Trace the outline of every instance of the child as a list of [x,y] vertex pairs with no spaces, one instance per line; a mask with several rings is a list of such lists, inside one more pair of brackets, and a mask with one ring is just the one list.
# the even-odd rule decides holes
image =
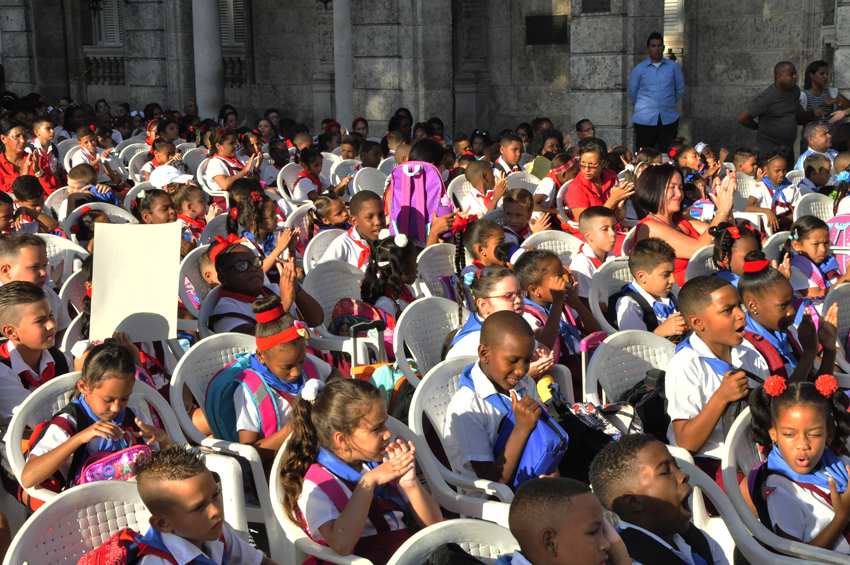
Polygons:
[[[491,315],[482,323],[478,353],[479,360],[465,369],[447,408],[443,434],[445,450],[453,469],[463,475],[503,483],[515,489],[518,484],[528,479],[527,470],[520,467],[526,443],[537,428],[542,409],[534,382],[527,375],[535,350],[534,333],[516,312],[502,311]],[[512,412],[514,420],[513,430],[500,433],[504,416]],[[549,474],[555,471],[562,455],[554,457],[548,468],[536,474]],[[550,420],[556,432],[564,433],[559,426]]]
[[595,457],[590,468],[591,487],[604,507],[619,517],[619,533],[632,560],[646,565],[654,563],[689,565],[695,563],[718,565],[729,565],[722,547],[707,534],[690,522],[692,515],[688,500],[694,490],[689,484],[689,476],[680,470],[676,460],[665,445],[649,434],[632,434],[605,446]]
[[499,143],[499,152],[500,156],[497,160],[493,169],[494,177],[501,173],[505,175],[520,171],[519,162],[523,152],[523,143],[521,138],[517,134],[509,133],[502,137]]
[[118,178],[111,168],[107,165],[112,149],[102,149],[97,147],[97,138],[93,129],[84,126],[77,129],[76,134],[78,143],[81,149],[71,159],[71,167],[81,164],[88,164],[95,168],[98,175],[97,183],[108,183]]
[[[592,206],[585,209],[579,219],[579,229],[585,240],[577,253],[573,255],[569,268],[575,278],[579,297],[586,308],[590,308],[588,301],[588,292],[594,276],[603,263],[616,256],[612,252],[616,243],[617,233],[616,229],[617,223],[616,213],[611,209],[603,206]],[[607,311],[607,302],[604,307]]]
[[347,135],[342,138],[341,146],[341,159],[344,160],[356,159],[360,155],[361,139],[358,135]]
[[758,172],[757,157],[750,148],[738,148],[733,155],[733,164],[735,172],[744,174],[755,179]]
[[112,223],[108,215],[104,212],[100,210],[92,210],[87,206],[80,209],[81,213],[76,223],[69,228],[71,232],[81,246],[87,249],[88,253],[92,253],[94,248],[94,237],[96,224],[103,223]]
[[779,376],[773,376],[750,394],[749,401],[752,416],[753,438],[767,454],[766,478],[758,491],[751,492],[754,502],[760,498],[767,511],[763,523],[784,538],[850,555],[850,544],[842,533],[850,522],[847,493],[850,458],[835,453],[842,449],[850,433],[850,419],[847,395],[840,391],[835,379],[830,375],[822,375],[814,382],[787,382]]
[[264,166],[261,173],[261,179],[269,187],[276,187],[280,189],[284,188],[276,186],[280,170],[290,162],[290,154],[284,139],[274,139],[269,141],[268,148],[269,156],[271,162]]
[[[189,184],[196,185],[194,181],[194,177],[190,170],[189,166],[181,160],[173,160],[167,165],[163,165],[156,168],[150,175],[149,181],[153,188],[161,189],[170,193],[182,186]],[[231,192],[233,191],[233,187],[231,187]]]
[[784,148],[780,147],[769,151],[765,157],[765,174],[756,185],[756,190],[749,197],[745,211],[763,213],[767,215],[768,222],[773,230],[778,231],[787,229],[793,221],[791,215],[795,206],[801,196],[791,182],[785,178],[787,169]]
[[801,196],[818,191],[822,187],[829,184],[831,176],[831,166],[829,158],[822,154],[818,153],[813,153],[805,159],[803,166],[805,177],[799,181],[798,188]]
[[614,312],[616,316],[616,328],[620,330],[638,330],[649,331],[666,338],[672,338],[683,335],[687,330],[684,320],[677,307],[675,297],[670,293],[674,284],[675,250],[664,241],[658,238],[648,238],[638,242],[629,256],[629,269],[634,281],[609,298],[609,311]]
[[588,485],[576,480],[562,477],[549,477],[524,483],[517,491],[511,504],[508,519],[511,533],[518,542],[520,549],[514,551],[513,556],[501,556],[495,565],[598,565],[604,563],[611,565],[633,565],[628,552],[618,533],[604,518],[602,506]]
[[353,196],[349,202],[350,214],[349,220],[352,226],[345,235],[335,239],[322,256],[321,261],[339,260],[347,262],[365,271],[368,264],[371,244],[387,226],[383,203],[379,195],[371,191],[361,191]]
[[505,214],[505,221],[504,230],[506,241],[520,246],[529,235],[549,229],[550,225],[550,214],[544,214],[540,219],[532,218],[534,206],[533,198],[530,192],[522,188],[518,188],[507,191],[502,203]]
[[253,191],[249,197],[242,198],[236,205],[230,208],[228,222],[228,232],[234,234],[251,242],[256,246],[261,255],[263,271],[269,274],[288,248],[290,257],[295,257],[295,245],[298,240],[299,230],[288,229],[278,231],[278,225],[275,204],[265,192]]
[[[459,302],[464,301],[470,311],[474,307],[469,288],[476,273],[481,269],[486,267],[503,265],[496,254],[496,250],[505,240],[504,230],[497,224],[488,220],[480,219],[474,219],[474,216],[467,216],[473,220],[455,233],[456,244],[455,265],[457,278],[453,283],[456,293],[456,298]],[[466,252],[473,258],[471,265],[466,265]]]
[[820,341],[823,355],[818,374],[829,374],[834,370],[838,308],[837,304],[833,305],[816,328],[809,313],[805,312],[797,330],[799,340],[788,330],[794,324],[796,313],[793,289],[787,278],[770,264],[761,251],[754,250],[747,255],[738,287],[743,303],[747,309],[745,338],[764,358],[772,375],[776,374],[794,381],[804,381],[808,379],[818,354]]
[[439,507],[415,476],[415,449],[412,443],[392,442],[392,434],[386,427],[387,414],[385,402],[379,390],[368,382],[356,379],[335,379],[317,391],[312,385],[293,404],[292,434],[284,458],[282,468],[282,481],[284,509],[288,518],[306,529],[313,540],[323,542],[341,556],[352,554],[368,559],[375,565],[385,565],[395,552],[411,535],[407,524],[413,521],[420,529],[443,520]]
[[466,179],[474,188],[464,197],[460,207],[471,215],[481,216],[498,208],[501,200],[507,189],[507,182],[505,177],[501,177],[496,181],[493,171],[486,162],[481,161],[469,164],[464,173]]
[[299,174],[292,192],[292,199],[302,201],[312,201],[327,189],[331,189],[338,196],[344,194],[347,186],[351,179],[351,176],[344,177],[336,187],[332,187],[329,181],[320,175],[322,168],[323,158],[320,152],[310,148],[305,148],[301,153],[301,160],[302,170]]
[[15,224],[15,201],[6,192],[0,192],[0,235],[6,234],[15,233],[16,229]]
[[55,345],[56,323],[43,290],[31,282],[15,281],[4,284],[0,289],[0,321],[3,337],[7,339],[0,347],[0,386],[2,390],[0,397],[0,417],[9,418],[30,392],[53,378],[68,373],[68,366],[64,356]]
[[[120,207],[121,203],[109,185],[102,184],[98,184],[98,175],[96,169],[89,164],[82,163],[73,167],[68,173],[68,184],[69,194],[74,194],[83,192],[87,193],[85,201],[103,201]],[[60,216],[63,214],[63,209],[57,210]]]
[[382,158],[380,146],[378,143],[367,140],[362,142],[359,155],[361,160],[362,167],[377,168]]
[[789,238],[785,243],[780,254],[780,260],[790,256],[791,271],[790,282],[797,296],[815,299],[814,304],[819,314],[822,300],[835,285],[850,281],[850,273],[841,274],[837,260],[830,253],[829,227],[825,222],[814,216],[802,216],[791,226]]
[[290,152],[296,158],[296,162],[300,162],[300,153],[306,148],[311,148],[313,144],[312,137],[306,132],[298,132],[293,139],[294,148],[290,148]]
[[55,415],[31,450],[20,478],[21,484],[27,489],[43,483],[59,472],[61,490],[79,483],[79,471],[101,454],[120,451],[130,445],[146,443],[156,450],[171,443],[165,431],[151,425],[143,414],[137,414],[127,405],[136,381],[136,367],[141,364],[138,350],[123,333],[116,339],[109,339],[93,348],[84,363],[81,377],[77,384],[79,396]]
[[411,285],[415,282],[418,272],[416,246],[403,234],[392,236],[387,228],[379,233],[378,238],[372,242],[369,262],[361,288],[362,300],[377,307],[396,320],[410,303],[416,300]]
[[175,444],[163,448],[137,461],[137,481],[140,497],[145,507],[152,515],[149,519],[150,527],[145,534],[137,537],[135,541],[172,557],[174,561],[155,554],[147,554],[139,560],[139,565],[164,565],[174,563],[226,563],[230,565],[275,565],[275,563],[249,544],[238,537],[224,519],[223,501],[219,486],[197,451]]
[[684,448],[693,453],[697,466],[722,485],[720,462],[724,449],[724,436],[721,420],[726,409],[730,404],[747,397],[750,388],[758,386],[758,382],[747,377],[749,373],[765,379],[768,375],[768,366],[756,350],[743,343],[746,326],[746,318],[739,305],[739,297],[734,285],[719,277],[699,276],[688,281],[681,289],[678,300],[685,322],[694,332],[677,346],[675,354],[666,369],[666,375],[676,376],[665,380],[665,395],[667,399],[667,412],[672,421],[667,434],[670,444]]
[[17,201],[15,215],[19,227],[15,230],[26,233],[32,233],[27,230],[26,224],[34,224],[38,227],[34,231],[45,233],[61,233],[59,223],[53,216],[49,208],[45,210],[45,193],[41,184],[36,177],[29,175],[20,175],[12,182],[12,191]]
[[262,422],[254,396],[244,385],[237,388],[233,398],[239,442],[256,448],[263,461],[271,461],[291,432],[292,404],[310,379],[318,379],[323,382],[341,376],[339,372],[323,361],[306,353],[308,330],[304,324],[284,312],[279,296],[271,295],[253,302],[252,309],[257,318],[256,331],[257,351],[244,361],[246,371],[251,371],[261,377],[273,399],[277,419],[276,430],[274,422]]
[[208,207],[205,200],[203,190],[194,184],[180,185],[170,193],[174,207],[177,212],[177,218],[193,240],[200,241],[201,235],[207,224],[211,220],[221,211],[215,203]]
[[176,150],[173,142],[163,137],[158,137],[153,143],[151,153],[149,153],[147,161],[141,170],[144,174],[145,180],[150,182],[150,177],[154,170],[161,166],[169,164],[176,158],[183,158],[175,154]]
[[405,145],[409,145],[409,138],[405,140],[405,136],[401,132],[392,130],[387,133],[386,137],[388,150],[387,158],[395,156],[398,148]]
[[737,289],[739,280],[743,274],[745,257],[752,252],[761,250],[761,242],[753,231],[745,227],[739,227],[727,222],[723,222],[709,228],[709,234],[714,237],[713,263],[719,270],[715,275],[729,281]]
[[25,152],[37,158],[37,168],[44,172],[39,181],[46,195],[50,195],[54,191],[62,186],[62,165],[59,155],[58,147],[53,143],[54,135],[54,128],[53,123],[48,117],[36,117],[33,121],[33,127],[35,138],[26,146]]
[[[139,192],[133,202],[132,213],[141,224],[161,224],[174,222],[178,219],[175,207],[170,195],[162,189],[153,189],[143,190]],[[180,257],[184,257],[198,245],[185,234],[181,239],[181,246]]]
[[[534,211],[551,214],[554,214],[556,218],[560,216],[557,207],[557,195],[563,184],[576,176],[579,168],[570,166],[571,159],[569,155],[565,153],[560,153],[554,157],[551,163],[551,169],[536,187],[534,195]],[[559,221],[564,222],[569,219],[563,218]]]
[[256,177],[255,168],[262,166],[263,154],[253,155],[249,158],[240,157],[236,155],[238,144],[236,134],[224,128],[217,128],[210,138],[211,154],[204,173],[204,180],[211,189],[229,191],[234,181],[247,176]]
[[308,211],[307,216],[307,238],[309,242],[316,233],[331,229],[349,230],[351,226],[349,223],[349,211],[344,203],[335,193],[329,192],[317,197]]

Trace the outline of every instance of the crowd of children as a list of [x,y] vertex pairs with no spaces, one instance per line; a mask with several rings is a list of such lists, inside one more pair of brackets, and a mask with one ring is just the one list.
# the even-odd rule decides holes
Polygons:
[[[836,212],[850,185],[850,153],[806,151],[792,173],[785,146],[757,155],[745,147],[731,151],[678,141],[665,156],[650,148],[611,147],[582,119],[576,146],[545,117],[493,135],[480,131],[448,137],[439,118],[416,124],[407,109],[399,108],[383,138],[369,138],[370,122],[359,117],[348,127],[327,119],[318,136],[271,108],[249,128],[231,105],[207,120],[151,105],[135,115],[121,104],[122,115],[107,123],[78,103],[51,110],[30,96],[25,102],[40,111],[22,123],[16,106],[2,110],[0,133],[12,169],[0,168],[0,415],[7,426],[24,401],[55,377],[79,371],[70,402],[28,435],[19,477],[3,466],[3,486],[32,511],[45,503],[30,494],[36,486],[58,493],[90,481],[95,462],[131,451],[136,462],[127,470],[152,517],[136,540],[143,563],[273,563],[226,525],[220,488],[196,449],[172,441],[156,411],[141,410],[130,401],[134,390],[180,397],[199,433],[255,449],[267,472],[278,457],[282,474],[265,478],[279,484],[285,516],[317,541],[341,555],[353,554],[383,565],[417,531],[449,518],[417,475],[417,448],[390,432],[388,397],[343,354],[327,350],[313,328],[343,326],[326,315],[338,309],[302,288],[306,246],[328,237],[317,263],[345,262],[360,291],[345,298],[348,319],[371,316],[391,330],[422,296],[420,259],[437,244],[445,260],[435,282],[457,306],[458,324],[444,339],[440,359],[470,358],[444,404],[445,420],[427,443],[450,469],[469,479],[501,483],[515,493],[507,522],[520,550],[499,559],[501,565],[672,563],[725,565],[732,560],[717,541],[691,523],[692,486],[667,445],[688,450],[697,468],[726,489],[740,489],[765,527],[786,538],[848,555],[850,459],[846,458],[850,401],[834,376],[844,364],[848,335],[839,335],[839,304],[823,307],[830,292],[850,279],[844,260],[832,250],[850,224],[850,217],[794,215],[804,196],[817,192],[833,198]],[[88,334],[99,304],[92,300],[97,226],[121,220],[112,210],[127,207],[138,224],[181,223],[180,260],[195,262],[200,277],[182,280],[177,315],[190,321],[207,299],[204,333],[253,335],[254,348],[213,369],[203,399],[169,385],[179,359],[201,341],[197,332],[183,332],[179,351],[167,340],[134,342],[122,331],[101,342]],[[557,409],[598,411],[582,397],[582,357],[605,328],[668,342],[672,356],[660,387],[662,428],[610,436],[580,457],[575,423]],[[747,405],[765,462],[733,485],[723,483],[721,465],[730,424]],[[141,191],[125,178],[115,146],[135,133],[146,146]],[[72,270],[48,263],[51,237],[74,241],[90,254]],[[357,190],[356,174],[383,166],[390,159],[384,191]],[[189,142],[207,152],[205,170],[190,170],[178,145]],[[356,163],[349,174],[328,178],[321,173],[330,153]],[[689,258],[707,245],[712,276],[689,276]],[[86,295],[75,307],[62,275],[77,269]],[[569,404],[552,383],[554,374],[571,374],[576,404]],[[610,287],[611,262],[628,266],[629,278],[606,296],[596,291]],[[78,144],[66,170],[57,142],[65,137]],[[9,547],[9,526],[0,513],[0,550]],[[767,232],[783,232],[781,246],[767,245]],[[295,178],[280,175],[293,162],[301,169]],[[548,246],[566,236],[571,251]],[[485,491],[468,488],[463,495],[487,499]],[[733,194],[744,189],[748,197],[733,207]],[[208,228],[223,220],[224,229],[210,237]],[[584,482],[570,478],[579,464]]]

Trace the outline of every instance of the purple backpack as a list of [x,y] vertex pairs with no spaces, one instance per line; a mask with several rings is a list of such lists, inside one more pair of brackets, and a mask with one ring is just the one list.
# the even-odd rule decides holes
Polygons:
[[404,234],[424,246],[427,239],[431,221],[435,212],[440,216],[450,213],[452,209],[447,197],[447,191],[440,172],[435,166],[429,163],[416,161],[409,161],[393,169],[389,187],[391,194],[388,210],[388,218],[391,234]]

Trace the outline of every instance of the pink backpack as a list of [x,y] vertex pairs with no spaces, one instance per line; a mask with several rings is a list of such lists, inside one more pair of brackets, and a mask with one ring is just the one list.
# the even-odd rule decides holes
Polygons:
[[[355,324],[369,321],[382,320],[386,328],[383,334],[386,352],[389,360],[395,360],[393,342],[394,330],[396,323],[393,316],[374,306],[361,300],[348,298],[344,298],[337,303],[333,310],[328,330],[331,334],[347,337],[349,328]],[[360,337],[366,336],[362,333]]]
[[[129,446],[117,452],[99,452],[92,455],[84,463],[77,483],[81,485],[92,482],[107,480],[127,481],[136,477],[136,460],[142,455],[149,456],[152,450],[146,445],[133,445],[132,437],[130,437]],[[122,438],[122,443],[126,442]]]
[[436,212],[438,216],[450,213],[452,208],[448,199],[445,185],[440,171],[433,164],[417,161],[410,161],[393,169],[389,187],[391,193],[387,212],[390,229],[393,234],[404,234],[424,246],[427,239],[433,214]]
[[[830,229],[829,235],[830,239],[830,245],[833,247],[850,247],[850,231],[847,230],[850,228],[850,214],[843,214],[834,217],[826,222]],[[850,260],[850,256],[842,253],[835,256],[839,263],[841,272],[846,273]]]

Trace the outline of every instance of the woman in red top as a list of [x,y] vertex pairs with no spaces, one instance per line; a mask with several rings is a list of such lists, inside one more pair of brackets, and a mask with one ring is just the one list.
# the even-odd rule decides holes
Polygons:
[[574,220],[578,221],[582,212],[587,208],[593,206],[604,206],[615,211],[618,221],[625,219],[626,215],[625,203],[634,192],[634,183],[628,183],[620,184],[616,173],[606,168],[607,164],[607,146],[603,140],[592,138],[586,138],[580,146],[579,165],[580,172],[570,184],[566,194],[566,204],[570,211]]
[[44,176],[44,171],[38,167],[37,159],[33,160],[31,156],[24,151],[28,141],[25,125],[17,120],[3,119],[0,122],[0,142],[2,142],[2,153],[0,153],[0,190],[11,194],[13,181],[20,175],[32,175],[38,177],[40,181]]
[[693,254],[702,247],[713,244],[713,238],[709,233],[708,227],[733,220],[731,214],[734,193],[737,187],[736,175],[727,175],[717,190],[715,201],[717,212],[710,224],[697,220],[685,218],[681,211],[681,205],[683,198],[683,177],[681,171],[671,164],[647,167],[638,179],[636,190],[636,203],[648,213],[647,217],[640,221],[637,227],[636,241],[651,237],[658,237],[670,244],[676,250],[675,279],[680,288],[685,282],[685,274],[688,263]]

